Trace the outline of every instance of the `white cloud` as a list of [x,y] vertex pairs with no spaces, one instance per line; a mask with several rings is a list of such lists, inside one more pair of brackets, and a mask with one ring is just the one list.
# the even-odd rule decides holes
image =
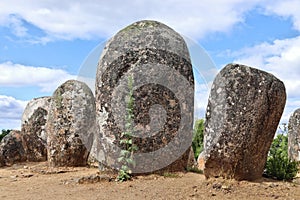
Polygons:
[[44,31],[47,36],[41,39],[44,41],[55,38],[68,39],[80,38],[85,39],[93,37],[108,37],[125,26],[135,21],[145,19],[151,19],[158,20],[169,25],[181,33],[190,37],[199,39],[211,32],[225,32],[230,31],[231,27],[237,23],[243,22],[245,12],[252,9],[260,0],[247,1],[241,0],[205,0],[201,1],[189,0],[185,1],[179,0],[167,0],[163,1],[159,0],[143,1],[122,0],[98,1],[93,0],[79,1],[58,0],[48,1],[41,1],[29,0],[25,3],[18,0],[11,0],[10,3],[0,2],[0,24],[12,23],[11,15],[18,16],[28,22]]
[[253,47],[246,48],[233,53],[232,55],[236,58],[234,62],[240,63],[248,65],[257,67],[267,71],[273,74],[284,81],[290,98],[296,96],[300,97],[300,90],[297,90],[300,86],[300,36],[297,37],[288,39],[280,40],[276,40],[272,43],[264,43],[257,45]]
[[25,107],[27,105],[27,101],[24,101],[18,100],[12,97],[3,95],[0,95],[0,128],[3,129],[20,129],[21,123],[21,117]]
[[296,99],[289,99],[286,104],[283,117],[282,117],[281,121],[284,122],[288,123],[290,117],[296,109],[300,108],[300,98]]
[[16,16],[11,15],[9,21],[10,21],[9,26],[10,30],[11,29],[13,34],[19,37],[25,37],[27,34],[27,28],[23,26],[22,20]]
[[[300,0],[275,0],[271,2],[266,0],[255,0],[251,1],[237,0],[205,0],[201,1],[189,0],[185,1],[179,0],[148,0],[116,0],[104,1],[96,0],[76,1],[61,0],[43,1],[27,0],[25,4],[22,0],[10,0],[10,2],[0,1],[0,26],[8,26],[17,37],[24,37],[34,40],[31,42],[44,43],[58,39],[64,39],[69,40],[79,38],[83,39],[109,37],[117,31],[135,21],[145,19],[154,19],[165,23],[179,32],[191,38],[201,39],[210,33],[231,31],[233,26],[244,21],[246,12],[258,7],[267,15],[276,15],[291,19],[295,29],[300,31]],[[300,86],[300,37],[283,40],[276,40],[272,43],[264,43],[233,53],[235,61],[256,67],[272,73],[285,82],[290,100],[287,104],[287,111],[299,106]],[[40,67],[26,66],[7,62],[0,64],[0,87],[39,86],[42,91],[52,91],[65,80],[77,78],[63,70]],[[30,27],[25,25],[24,20],[43,31],[45,35],[39,37],[35,36],[30,37]],[[198,104],[197,110],[203,110],[206,106]],[[203,94],[199,92],[197,96],[202,99]]]
[[40,87],[42,92],[52,92],[61,84],[67,80],[72,79],[76,79],[76,76],[71,75],[67,72],[63,70],[59,69],[54,69],[43,67],[26,66],[19,64],[15,64],[11,62],[0,63],[0,87],[21,87],[36,86]]
[[251,47],[240,50],[231,54],[235,59],[234,62],[243,64],[255,67],[264,70],[273,74],[284,82],[287,91],[288,99],[283,118],[283,120],[287,121],[292,111],[293,111],[297,108],[300,108],[300,50],[300,36],[288,39],[280,40],[276,40],[272,43],[264,43]]
[[293,25],[296,30],[300,31],[300,1],[298,0],[283,0],[285,1],[279,0],[273,0],[270,4],[270,2],[265,5],[266,7],[266,13],[269,14],[274,14],[287,18],[291,18],[293,22]]

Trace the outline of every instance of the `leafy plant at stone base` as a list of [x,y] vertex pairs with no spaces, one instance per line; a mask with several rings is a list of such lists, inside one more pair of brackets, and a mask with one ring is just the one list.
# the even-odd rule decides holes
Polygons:
[[203,150],[203,144],[204,134],[203,136],[204,128],[204,119],[197,119],[195,122],[193,133],[193,137],[192,146],[194,153],[194,154],[196,161],[199,155]]
[[2,129],[2,133],[0,135],[0,143],[1,141],[5,136],[9,134],[11,130],[7,129],[8,130]]
[[178,178],[179,176],[179,174],[167,172],[165,172],[161,175],[165,178]]
[[131,179],[132,174],[131,167],[135,167],[135,163],[133,157],[133,153],[138,150],[138,146],[133,143],[133,130],[134,132],[133,123],[133,116],[134,118],[133,110],[134,106],[133,87],[133,81],[132,77],[129,77],[128,84],[129,89],[128,100],[126,108],[126,116],[125,131],[121,133],[120,145],[124,147],[123,148],[120,153],[120,157],[118,158],[118,162],[122,163],[122,164],[117,177],[117,180],[121,181],[126,181]]
[[287,134],[283,134],[287,132],[287,130],[285,129],[282,133],[277,135],[275,139],[274,139],[270,148],[269,154],[267,160],[265,170],[265,174],[267,177],[274,178],[278,180],[284,180],[288,181],[293,179],[297,174],[298,170],[298,163],[294,161],[291,161],[288,157],[288,138]]

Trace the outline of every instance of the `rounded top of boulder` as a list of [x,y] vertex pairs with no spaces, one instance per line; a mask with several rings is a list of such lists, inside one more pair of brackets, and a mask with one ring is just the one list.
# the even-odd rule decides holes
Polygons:
[[296,109],[293,113],[294,114],[300,114],[300,108]]
[[90,89],[86,83],[76,80],[68,80],[61,85],[55,90],[54,95],[58,95],[59,97],[62,93],[69,92],[70,92],[74,90],[77,90],[84,93],[89,94],[92,96],[93,96],[91,89]]
[[51,97],[47,96],[45,97],[43,97],[35,98],[28,102],[25,109],[24,110],[22,116],[22,124],[23,124],[31,117],[35,110],[37,110],[39,107],[44,109],[48,111],[50,105]]
[[144,29],[156,27],[161,26],[165,26],[170,29],[170,28],[165,25],[164,24],[157,21],[151,20],[143,20],[136,22],[126,27],[119,31],[119,33],[123,32],[138,31],[142,29]]
[[229,63],[231,64],[227,64],[220,72],[223,76],[226,75],[230,76],[234,78],[238,78],[242,76],[261,75],[265,77],[264,79],[267,78],[271,80],[276,80],[280,82],[283,82],[280,80],[272,74],[268,72],[252,67],[241,64],[233,63]]
[[149,20],[143,20],[134,23],[128,26],[121,30],[113,37],[107,42],[106,46],[103,51],[101,58],[105,56],[107,62],[109,60],[113,61],[118,57],[130,51],[137,51],[145,49],[155,49],[162,50],[174,53],[190,61],[188,49],[186,44],[182,36],[171,28],[161,22]]

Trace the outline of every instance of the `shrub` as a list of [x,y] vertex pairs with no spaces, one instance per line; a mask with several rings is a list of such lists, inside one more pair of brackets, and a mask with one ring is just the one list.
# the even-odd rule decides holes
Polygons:
[[194,153],[194,154],[196,161],[199,155],[203,150],[203,144],[204,134],[203,136],[204,128],[204,119],[197,119],[195,122],[193,133],[193,137],[192,146]]
[[286,135],[282,134],[278,134],[276,138],[273,141],[271,146],[266,164],[266,168],[265,171],[267,176],[273,178],[280,180],[291,180],[297,175],[298,169],[298,163],[294,161],[291,161],[288,157],[288,138]]

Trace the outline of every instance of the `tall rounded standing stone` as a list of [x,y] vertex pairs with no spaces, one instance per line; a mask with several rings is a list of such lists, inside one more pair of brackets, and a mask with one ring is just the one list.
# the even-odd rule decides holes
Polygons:
[[268,152],[285,106],[286,98],[285,86],[281,81],[271,74],[257,69],[242,65],[236,64],[229,64],[219,72],[214,81],[211,90],[206,113],[206,122],[204,134],[204,173],[206,177],[214,177],[218,176],[240,180],[254,180],[262,177],[264,168]]
[[48,138],[47,139],[47,143],[48,161],[51,166],[86,166],[89,151],[91,147],[94,130],[95,120],[95,100],[92,92],[88,86],[85,83],[74,80],[69,80],[57,88],[53,94],[48,116],[46,128]]
[[99,151],[98,158],[103,165],[117,169],[121,168],[118,160],[121,150],[127,149],[119,143],[123,139],[122,134],[125,130],[128,96],[130,89],[128,85],[129,79],[133,78],[133,93],[134,101],[133,112],[134,116],[132,121],[134,125],[133,142],[139,149],[133,153],[137,165],[131,169],[135,173],[142,173],[160,170],[177,171],[186,170],[192,138],[194,87],[194,80],[192,67],[187,46],[183,38],[176,32],[164,24],[154,21],[140,21],[128,26],[119,32],[108,41],[99,60],[96,79],[96,103],[97,125],[100,129],[102,150]]
[[289,120],[288,129],[288,154],[290,159],[294,161],[300,161],[300,109],[297,109],[291,116]]
[[39,98],[35,98],[30,101],[27,105],[22,115],[21,129],[24,134],[34,134],[41,138],[46,144],[47,137],[45,132],[45,128],[51,100],[51,97],[41,97]]

